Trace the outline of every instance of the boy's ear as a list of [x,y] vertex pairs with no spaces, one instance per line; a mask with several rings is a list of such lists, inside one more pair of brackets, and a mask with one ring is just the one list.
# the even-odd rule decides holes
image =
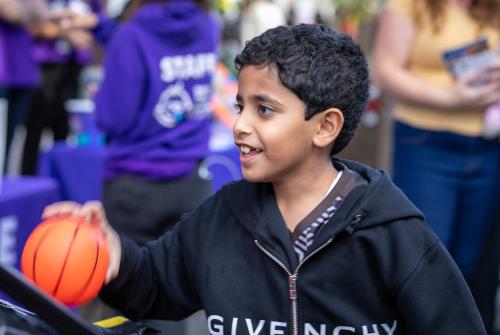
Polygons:
[[337,108],[330,108],[323,112],[317,114],[317,129],[314,135],[313,140],[313,144],[318,147],[322,148],[330,146],[335,140],[338,136],[343,126],[344,120],[343,113]]

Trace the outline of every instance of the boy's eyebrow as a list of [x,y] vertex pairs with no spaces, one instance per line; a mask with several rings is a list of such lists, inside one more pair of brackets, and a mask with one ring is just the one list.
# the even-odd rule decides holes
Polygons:
[[[277,105],[281,105],[281,103],[267,95],[261,95],[257,94],[255,95],[250,95],[249,99],[258,102],[262,102],[269,103]],[[236,95],[236,100],[238,103],[242,102],[243,99],[242,98],[240,95]]]

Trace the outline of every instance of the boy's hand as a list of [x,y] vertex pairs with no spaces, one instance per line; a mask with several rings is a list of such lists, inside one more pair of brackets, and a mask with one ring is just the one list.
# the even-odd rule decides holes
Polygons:
[[105,285],[113,279],[117,277],[119,270],[122,250],[120,238],[114,229],[110,225],[106,219],[104,210],[101,203],[97,201],[91,201],[84,204],[83,206],[75,202],[61,202],[50,205],[46,207],[42,215],[43,220],[56,216],[63,215],[73,215],[78,216],[101,231],[108,244],[109,254],[110,259],[105,279]]

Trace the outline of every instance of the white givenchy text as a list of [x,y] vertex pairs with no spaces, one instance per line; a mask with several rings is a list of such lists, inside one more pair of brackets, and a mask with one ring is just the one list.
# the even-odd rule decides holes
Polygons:
[[[229,324],[224,322],[223,316],[213,315],[208,316],[208,329],[210,335],[239,335],[243,334],[254,335],[284,335],[287,328],[287,322],[263,320],[254,320],[246,318],[232,318]],[[350,326],[332,326],[324,324],[314,325],[307,323],[304,324],[302,335],[350,335],[354,334],[365,335],[395,335],[397,327],[397,320],[393,320],[391,324],[387,323],[364,325],[356,327]],[[224,333],[224,325],[226,328],[231,333]]]

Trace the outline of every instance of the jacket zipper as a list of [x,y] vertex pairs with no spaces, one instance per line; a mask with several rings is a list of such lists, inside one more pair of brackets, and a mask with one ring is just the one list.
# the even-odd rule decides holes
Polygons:
[[292,308],[291,314],[292,320],[292,335],[298,335],[298,319],[297,296],[297,289],[296,284],[298,276],[298,272],[303,263],[315,254],[321,250],[333,241],[333,237],[327,241],[312,252],[301,261],[298,265],[294,273],[292,274],[283,263],[262,246],[258,240],[254,240],[255,243],[260,250],[269,257],[283,269],[287,273],[288,277],[288,286],[289,298],[291,302]]

